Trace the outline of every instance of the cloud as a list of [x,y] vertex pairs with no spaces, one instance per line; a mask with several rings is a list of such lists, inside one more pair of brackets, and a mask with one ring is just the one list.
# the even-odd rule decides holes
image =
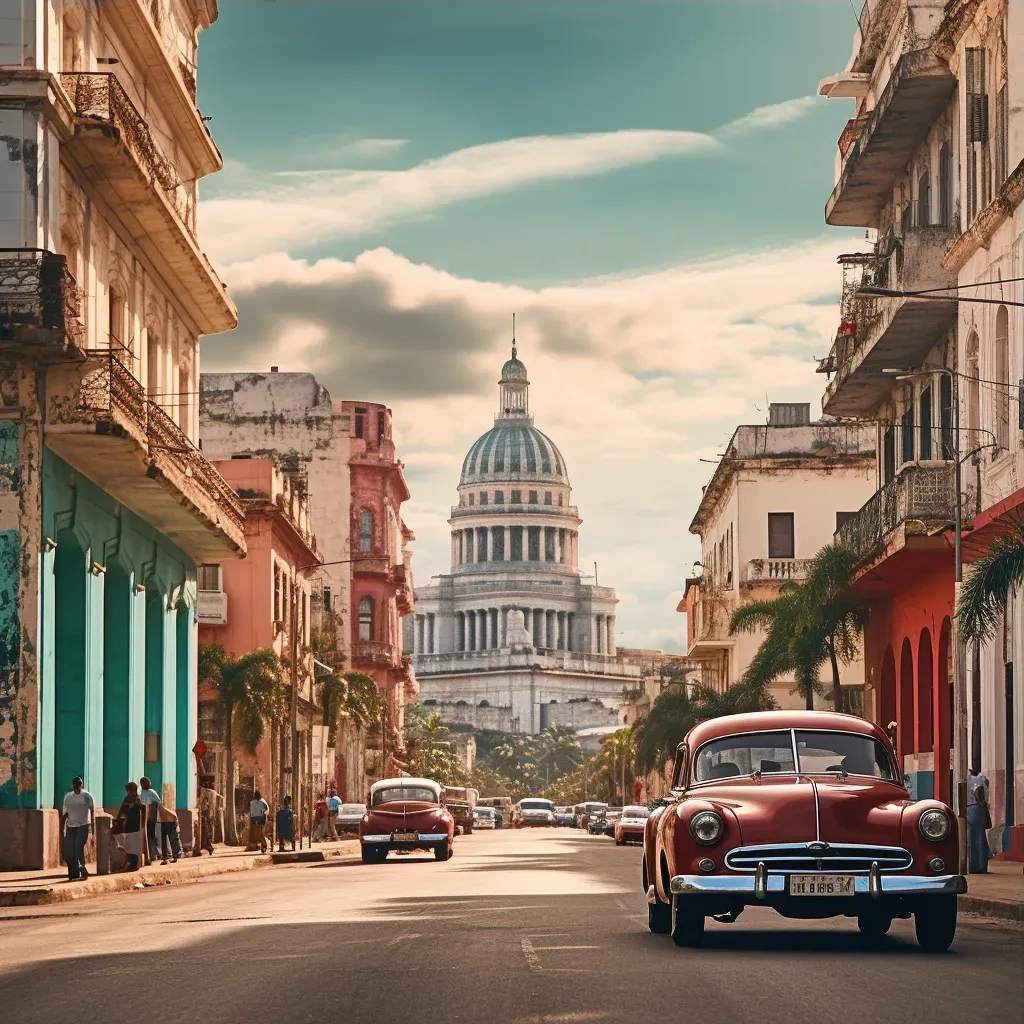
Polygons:
[[620,595],[619,626],[628,645],[682,644],[683,619],[672,610],[699,547],[686,530],[713,467],[698,460],[714,457],[739,422],[765,422],[768,400],[816,402],[824,388],[812,361],[827,352],[838,312],[828,300],[839,293],[840,279],[835,257],[850,246],[845,238],[538,288],[463,278],[378,247],[354,259],[308,262],[277,254],[231,265],[223,272],[241,311],[239,330],[204,342],[203,361],[206,370],[311,370],[336,397],[389,402],[394,411],[398,446],[414,496],[403,512],[417,537],[414,570],[419,583],[448,568],[448,515],[464,453],[493,420],[500,363],[508,356],[511,312],[517,312],[519,353],[530,369],[532,406],[538,423],[565,455],[583,518],[583,564],[598,562],[601,581],[617,587]]
[[722,137],[736,137],[758,131],[782,127],[801,118],[824,102],[813,96],[805,96],[770,105],[758,107],[749,113],[719,128],[715,134]]
[[455,203],[550,181],[592,176],[673,156],[708,154],[720,148],[717,140],[704,133],[661,130],[623,130],[614,132],[516,138],[469,147],[400,171],[329,171],[310,176],[302,186],[269,188],[260,191],[216,198],[202,204],[203,232],[214,258],[230,262],[250,254],[318,243],[329,238],[364,234],[383,226]]
[[394,153],[406,147],[410,140],[397,138],[366,138],[355,141],[343,148],[342,153],[356,157],[370,159],[380,156]]

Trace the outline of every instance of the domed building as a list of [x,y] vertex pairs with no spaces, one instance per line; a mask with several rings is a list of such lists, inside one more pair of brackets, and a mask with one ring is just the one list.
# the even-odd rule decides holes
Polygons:
[[440,714],[443,722],[532,734],[557,723],[579,729],[615,725],[624,685],[634,686],[641,674],[639,665],[615,652],[615,590],[587,583],[579,567],[579,512],[571,502],[571,488],[565,460],[552,440],[535,426],[529,407],[529,379],[513,345],[511,358],[502,367],[499,408],[493,426],[472,445],[465,459],[458,488],[459,502],[451,514],[451,571],[416,589],[412,647],[422,700]]

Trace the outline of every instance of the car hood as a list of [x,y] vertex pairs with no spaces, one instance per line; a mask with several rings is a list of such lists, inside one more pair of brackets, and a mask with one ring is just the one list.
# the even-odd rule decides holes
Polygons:
[[397,828],[418,826],[419,824],[438,820],[438,812],[444,810],[437,805],[411,801],[407,802],[394,802],[373,806],[367,810],[370,821],[368,828],[372,831],[379,829],[386,831]]
[[738,824],[743,846],[814,841],[818,839],[833,843],[850,843],[900,846],[902,810],[909,801],[903,789],[891,783],[851,777],[845,781],[834,777],[794,777],[750,779],[699,787],[687,796],[732,812]]

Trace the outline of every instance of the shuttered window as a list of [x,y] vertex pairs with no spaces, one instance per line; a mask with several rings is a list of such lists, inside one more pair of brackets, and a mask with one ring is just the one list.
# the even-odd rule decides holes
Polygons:
[[773,559],[790,558],[795,557],[794,519],[794,513],[768,513],[768,557]]
[[932,458],[932,395],[930,386],[922,390],[919,401],[919,459],[928,460]]

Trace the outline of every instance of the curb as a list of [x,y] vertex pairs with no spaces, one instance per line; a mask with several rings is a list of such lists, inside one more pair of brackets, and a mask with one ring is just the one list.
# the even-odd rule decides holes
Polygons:
[[962,894],[958,899],[958,904],[960,912],[1024,923],[1024,903],[977,897]]

